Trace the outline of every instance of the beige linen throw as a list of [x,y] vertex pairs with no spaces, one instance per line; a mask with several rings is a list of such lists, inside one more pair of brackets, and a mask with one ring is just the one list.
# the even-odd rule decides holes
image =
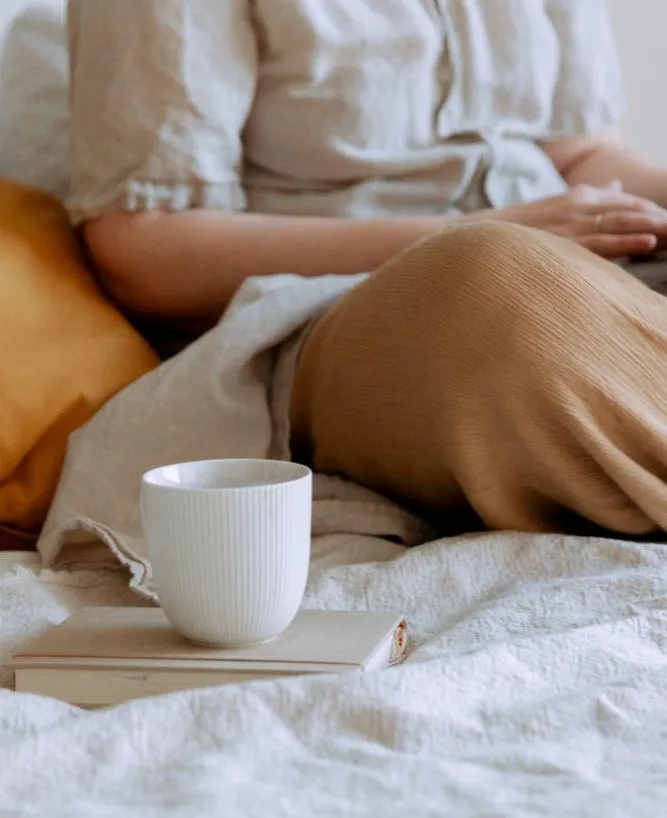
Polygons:
[[[288,406],[294,362],[302,330],[310,320],[358,283],[361,277],[325,277],[311,281],[288,275],[247,281],[220,324],[185,351],[116,396],[92,420],[72,436],[60,484],[38,546],[46,564],[95,563],[118,559],[130,569],[132,587],[141,594],[153,596],[147,547],[141,530],[138,507],[141,474],[146,470],[171,462],[222,457],[288,457]],[[347,532],[394,537],[411,545],[422,541],[429,531],[422,523],[387,500],[344,481],[318,476],[315,482],[314,534]],[[94,543],[105,543],[102,551]]]

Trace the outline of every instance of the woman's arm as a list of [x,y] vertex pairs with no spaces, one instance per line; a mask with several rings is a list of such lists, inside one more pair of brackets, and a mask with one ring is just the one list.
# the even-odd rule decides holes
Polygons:
[[619,181],[627,192],[655,202],[663,207],[667,207],[667,170],[648,161],[630,149],[619,128],[613,128],[599,134],[568,140],[543,142],[542,146],[558,170],[570,186],[585,184],[602,187],[613,181]]
[[374,270],[413,243],[446,226],[491,219],[537,227],[569,238],[607,258],[653,251],[658,238],[667,239],[667,213],[651,203],[623,192],[576,187],[569,194],[551,199],[458,217],[397,218],[360,220],[342,218],[283,216],[200,210],[111,214],[86,223],[83,231],[90,257],[111,297],[129,313],[137,317],[166,319],[189,323],[193,319],[206,325],[216,321],[242,282],[248,277],[285,273],[312,276],[331,274],[351,274]]
[[[448,220],[444,217],[362,220],[316,217],[296,217],[197,210],[189,210],[179,213],[164,212],[112,214],[91,222],[84,227],[84,235],[89,253],[110,295],[130,313],[143,317],[206,318],[216,320],[242,282],[248,277],[284,273],[312,276],[331,274],[351,274],[373,270],[413,243],[445,226]],[[461,219],[467,221],[488,218],[493,213],[484,211]]]

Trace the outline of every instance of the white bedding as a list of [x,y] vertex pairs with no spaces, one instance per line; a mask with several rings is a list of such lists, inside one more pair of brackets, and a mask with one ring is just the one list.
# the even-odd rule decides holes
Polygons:
[[69,185],[69,159],[70,141],[68,107],[68,66],[64,20],[65,0],[0,0],[0,176],[45,189],[58,196],[66,196]]
[[[317,607],[406,608],[413,625],[418,646],[409,664],[390,672],[228,687],[135,703],[104,712],[84,713],[55,702],[0,692],[0,815],[139,817],[305,816],[513,816],[660,816],[667,801],[667,616],[667,556],[662,546],[559,538],[493,535],[437,543],[409,550],[361,536],[325,537],[317,542],[307,603]],[[57,621],[79,602],[122,600],[125,589],[123,577],[74,573],[58,585],[48,573],[41,584],[24,569],[0,574],[0,653],[23,635]]]

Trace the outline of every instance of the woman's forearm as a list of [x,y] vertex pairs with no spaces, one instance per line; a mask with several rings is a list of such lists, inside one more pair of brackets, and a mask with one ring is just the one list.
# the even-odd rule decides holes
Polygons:
[[571,187],[582,184],[603,187],[614,181],[620,182],[626,192],[657,203],[663,207],[667,207],[667,170],[643,158],[629,147],[621,131],[615,127],[599,134],[575,139],[541,143],[542,146],[566,181]]
[[573,171],[567,178],[570,186],[583,183],[595,186],[602,186],[616,179],[622,184],[625,191],[657,203],[663,207],[667,207],[667,171],[644,159],[629,148],[606,146],[588,155]]
[[[130,312],[147,317],[216,319],[246,278],[281,273],[315,276],[330,274],[351,274],[373,270],[413,243],[445,226],[447,218],[355,220],[339,218],[289,217],[254,214],[227,214],[214,211],[193,210],[180,213],[113,214],[86,225],[84,233],[89,253],[110,295]],[[482,219],[493,214],[480,213],[462,220]]]

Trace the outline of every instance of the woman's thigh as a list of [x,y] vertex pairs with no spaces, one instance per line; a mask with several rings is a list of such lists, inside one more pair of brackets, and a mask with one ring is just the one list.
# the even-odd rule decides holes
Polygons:
[[640,494],[643,480],[658,478],[660,496],[667,470],[667,459],[646,454],[643,429],[659,435],[667,416],[649,418],[646,394],[661,390],[667,408],[667,302],[620,269],[565,241],[527,228],[491,224],[447,230],[404,252],[346,297],[318,322],[305,344],[299,363],[292,402],[293,437],[296,451],[319,471],[339,474],[381,492],[440,522],[472,507],[489,527],[558,528],[563,509],[600,525],[640,532],[652,529],[654,516],[627,499],[622,458],[613,455],[618,428],[628,430],[620,445],[636,468],[629,479]]

